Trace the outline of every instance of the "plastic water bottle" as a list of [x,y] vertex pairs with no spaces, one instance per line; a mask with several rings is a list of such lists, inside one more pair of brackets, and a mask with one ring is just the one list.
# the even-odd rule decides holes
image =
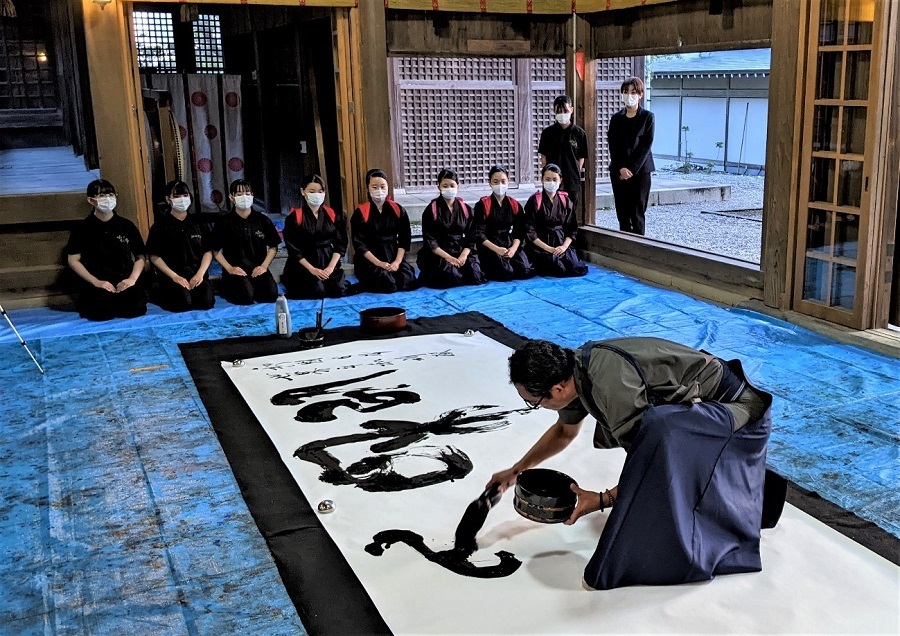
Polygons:
[[292,331],[291,316],[287,300],[283,294],[279,294],[275,304],[276,329],[276,333],[279,337],[288,338],[292,336]]

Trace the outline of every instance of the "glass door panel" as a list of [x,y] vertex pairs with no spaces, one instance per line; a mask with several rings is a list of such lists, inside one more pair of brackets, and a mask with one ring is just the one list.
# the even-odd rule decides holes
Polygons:
[[816,99],[840,99],[842,70],[843,66],[843,52],[824,52],[819,54],[819,58],[817,74],[817,82]]
[[820,17],[819,41],[821,45],[830,45],[843,44],[844,36],[844,17],[845,11],[844,0],[823,0]]
[[837,143],[838,139],[839,117],[839,107],[835,106],[814,106],[814,121],[812,147],[813,151],[837,152],[838,148]]
[[844,160],[839,162],[840,167],[839,178],[839,189],[838,204],[841,206],[858,208],[861,204],[863,180],[863,162],[852,160]]
[[831,233],[831,215],[828,211],[822,210],[810,209],[807,227],[807,233],[806,244],[807,252],[818,252],[824,254],[831,254],[831,249],[830,239]]
[[812,161],[809,198],[810,202],[834,203],[835,166],[836,162],[834,159],[815,157]]
[[[841,153],[863,155],[865,150],[865,140],[867,117],[867,109],[864,107],[844,107],[843,112]],[[814,140],[814,150],[816,149]]]
[[828,286],[829,262],[818,258],[808,257],[806,259],[803,293],[803,299],[823,303],[827,303],[829,299]]
[[847,63],[845,83],[845,92],[844,99],[851,100],[868,100],[869,80],[871,61],[871,52],[867,51],[849,51],[847,54]]
[[834,251],[834,256],[850,259],[857,259],[859,249],[859,214],[836,213]]
[[830,301],[830,306],[852,311],[854,307],[854,303],[856,291],[856,268],[838,263],[834,263],[832,275]]
[[846,30],[847,38],[847,44],[853,45],[860,44],[872,44],[872,38],[875,8],[875,0],[850,0],[848,22]]

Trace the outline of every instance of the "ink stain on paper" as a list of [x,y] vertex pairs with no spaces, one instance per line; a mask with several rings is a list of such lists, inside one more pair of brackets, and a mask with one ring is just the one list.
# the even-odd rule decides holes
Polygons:
[[380,556],[389,548],[396,543],[404,543],[420,553],[428,560],[456,574],[476,578],[500,578],[510,576],[523,564],[512,554],[505,551],[500,551],[494,554],[501,560],[496,564],[485,566],[479,566],[470,562],[469,558],[473,552],[455,547],[449,550],[436,552],[426,545],[422,536],[411,531],[399,529],[380,531],[373,537],[373,541],[365,547],[366,551],[374,556]]

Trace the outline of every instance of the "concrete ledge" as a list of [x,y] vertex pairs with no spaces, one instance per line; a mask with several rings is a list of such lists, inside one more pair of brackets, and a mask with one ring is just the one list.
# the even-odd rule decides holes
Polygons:
[[664,287],[676,289],[707,300],[728,305],[735,305],[750,299],[762,298],[763,274],[756,264],[647,238],[594,227],[582,227],[579,231],[578,246],[588,260],[594,263]]

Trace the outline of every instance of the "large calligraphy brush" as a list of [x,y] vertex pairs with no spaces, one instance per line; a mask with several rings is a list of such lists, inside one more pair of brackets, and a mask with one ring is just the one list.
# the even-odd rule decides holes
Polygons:
[[499,485],[494,485],[486,490],[468,506],[456,530],[454,551],[466,558],[477,550],[476,536],[483,526],[490,510],[500,499]]

